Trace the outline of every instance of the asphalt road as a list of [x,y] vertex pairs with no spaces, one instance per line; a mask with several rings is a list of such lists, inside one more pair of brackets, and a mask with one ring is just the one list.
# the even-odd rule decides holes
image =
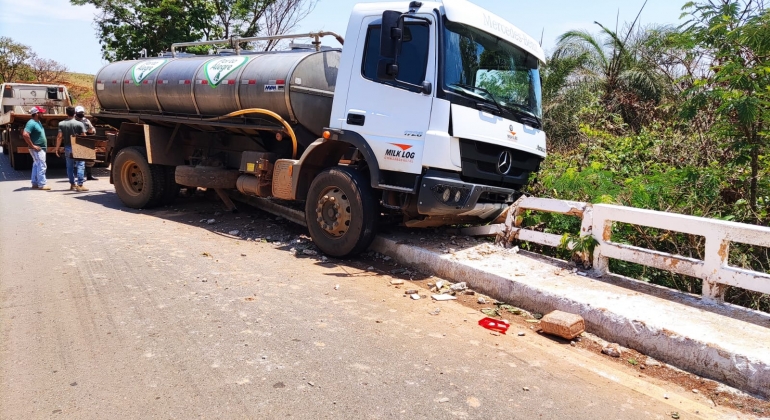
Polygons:
[[[255,210],[220,216],[243,226],[240,239],[220,232],[220,225],[200,222],[214,217],[218,204],[203,198],[186,199],[172,207],[150,211],[123,209],[106,178],[87,183],[90,193],[71,193],[60,169],[50,170],[52,192],[29,190],[28,172],[15,173],[4,155],[0,159],[0,419],[66,418],[70,419],[195,418],[378,418],[430,419],[451,418],[518,419],[665,419],[677,412],[681,418],[724,418],[733,416],[671,385],[642,378],[603,361],[601,357],[532,333],[496,336],[475,324],[483,315],[455,302],[412,301],[390,283],[391,276],[371,271],[362,261],[323,261],[317,256],[296,256],[287,249],[303,230]],[[244,237],[283,239],[283,245],[245,240]]]

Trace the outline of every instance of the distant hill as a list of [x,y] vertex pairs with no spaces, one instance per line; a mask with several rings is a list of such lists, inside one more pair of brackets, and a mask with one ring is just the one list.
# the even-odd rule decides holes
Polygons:
[[75,105],[83,105],[90,114],[98,111],[98,104],[94,90],[94,83],[95,75],[78,73],[65,73],[62,80],[58,83],[64,84],[67,88]]

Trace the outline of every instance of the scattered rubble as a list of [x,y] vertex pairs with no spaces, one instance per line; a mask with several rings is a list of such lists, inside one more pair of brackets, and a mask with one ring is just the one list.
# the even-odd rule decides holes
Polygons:
[[228,233],[233,236],[238,236],[240,235],[240,231],[238,230],[233,230]]
[[205,222],[209,225],[212,225],[216,223],[216,219],[209,219]]
[[585,323],[583,318],[579,315],[556,310],[546,315],[540,321],[540,327],[544,333],[561,337],[570,341],[581,334],[585,331]]
[[612,343],[602,348],[602,353],[612,357],[618,358],[622,356],[621,348],[618,344],[614,343]]

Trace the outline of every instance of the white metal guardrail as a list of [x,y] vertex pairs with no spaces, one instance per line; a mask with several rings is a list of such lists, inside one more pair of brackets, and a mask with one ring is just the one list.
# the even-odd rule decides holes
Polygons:
[[[536,231],[521,227],[520,213],[529,210],[571,215],[582,219],[581,236],[592,235],[597,242],[594,252],[593,266],[598,275],[609,273],[609,259],[616,259],[698,278],[703,281],[703,298],[709,300],[722,300],[726,286],[732,286],[770,295],[770,274],[729,266],[729,249],[732,242],[770,248],[770,228],[766,227],[677,214],[618,206],[527,197],[519,200],[509,209],[504,223],[466,229],[464,233],[475,236],[497,235],[508,242],[515,239],[555,247],[560,246],[563,236]],[[613,223],[623,223],[705,237],[705,254],[703,260],[686,257],[634,246],[612,242]]]

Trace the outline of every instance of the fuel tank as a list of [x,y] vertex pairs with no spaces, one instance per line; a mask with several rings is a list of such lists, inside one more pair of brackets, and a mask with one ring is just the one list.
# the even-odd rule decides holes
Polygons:
[[333,98],[341,54],[339,50],[314,51],[304,50],[226,55],[181,57],[162,57],[110,63],[101,69],[95,79],[95,92],[102,109],[109,112],[155,114],[200,117],[214,117],[249,108],[258,108],[273,111],[292,124],[299,124],[315,135],[320,136],[323,128],[329,125]]

